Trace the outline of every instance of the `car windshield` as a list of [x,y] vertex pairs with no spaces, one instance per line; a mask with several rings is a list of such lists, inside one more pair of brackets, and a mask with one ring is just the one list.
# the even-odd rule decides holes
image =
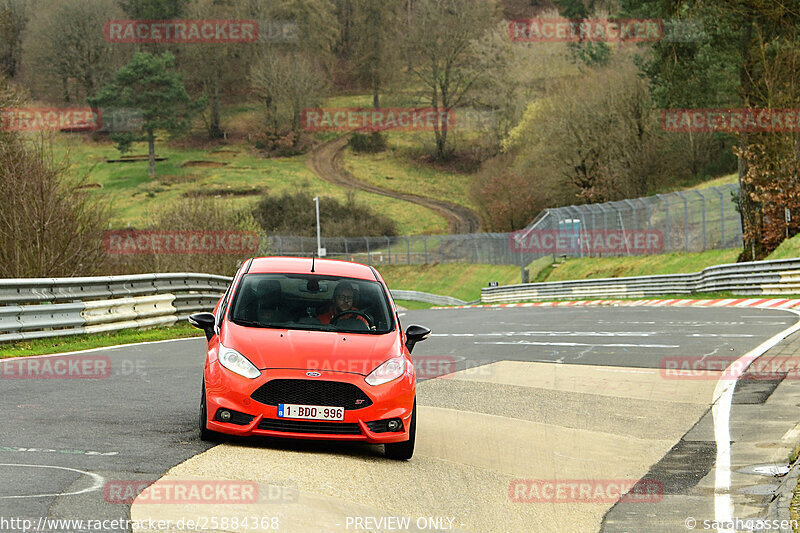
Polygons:
[[240,283],[232,304],[230,319],[238,325],[248,327],[336,331],[371,334],[385,334],[395,329],[390,304],[380,283],[356,279],[305,274],[247,274]]

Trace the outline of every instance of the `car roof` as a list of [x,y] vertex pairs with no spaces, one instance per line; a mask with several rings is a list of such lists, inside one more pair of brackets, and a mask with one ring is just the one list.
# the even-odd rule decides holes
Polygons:
[[[284,257],[262,257],[255,258],[249,268],[248,273],[270,273],[311,274],[312,258]],[[325,276],[338,276],[375,281],[377,279],[371,267],[361,264],[346,261],[319,259],[314,259],[314,270],[313,274]]]

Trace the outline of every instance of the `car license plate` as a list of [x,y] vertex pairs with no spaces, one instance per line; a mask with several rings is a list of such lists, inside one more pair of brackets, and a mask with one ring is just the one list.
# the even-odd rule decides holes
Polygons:
[[315,406],[288,404],[278,404],[278,418],[290,418],[316,420],[321,420],[340,421],[344,420],[345,409],[341,407],[321,406]]

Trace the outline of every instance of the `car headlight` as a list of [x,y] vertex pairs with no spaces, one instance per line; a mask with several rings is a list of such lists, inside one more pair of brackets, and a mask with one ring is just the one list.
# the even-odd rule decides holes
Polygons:
[[221,365],[227,369],[246,378],[255,379],[259,377],[261,373],[252,362],[235,350],[220,345],[220,349],[218,359]]
[[391,359],[383,363],[372,371],[365,379],[368,384],[374,386],[385,384],[400,377],[405,373],[406,367],[406,359],[401,357]]

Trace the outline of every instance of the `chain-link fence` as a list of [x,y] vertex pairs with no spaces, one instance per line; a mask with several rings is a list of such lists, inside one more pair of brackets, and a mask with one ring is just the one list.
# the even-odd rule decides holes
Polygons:
[[[736,202],[739,190],[738,184],[729,184],[724,186],[690,190],[630,200],[547,209],[541,213],[527,229],[542,231],[577,231],[614,233],[653,232],[662,236],[662,252],[673,252],[677,251],[698,252],[715,249],[737,248],[742,246],[742,234],[741,221]],[[572,255],[639,255],[633,250],[623,249],[622,253],[614,252],[593,252],[577,245]]]
[[[741,223],[735,202],[738,185],[725,185],[623,201],[556,208],[544,210],[527,229],[516,233],[491,233],[452,235],[428,235],[389,237],[323,237],[320,243],[327,257],[376,265],[450,263],[461,262],[512,265],[525,265],[544,255],[606,256],[705,250],[742,247]],[[261,254],[308,257],[317,252],[317,239],[312,237],[268,236],[261,239]],[[519,246],[515,244],[521,235],[537,235],[545,242],[549,236],[567,236],[568,246]],[[611,249],[593,248],[586,243],[598,236],[605,236],[622,244]],[[636,247],[636,240],[640,235],[660,237],[658,249]]]
[[[321,239],[321,247],[325,250],[326,258],[333,259],[340,259],[374,265],[389,264],[422,264],[462,262],[475,263],[516,265],[525,260],[521,255],[514,252],[510,246],[508,233],[483,233],[478,234],[444,235],[427,235],[388,237],[360,237],[356,238],[326,237]],[[308,257],[317,252],[317,238],[288,236],[268,236],[261,239],[262,253],[284,256],[303,256]]]

